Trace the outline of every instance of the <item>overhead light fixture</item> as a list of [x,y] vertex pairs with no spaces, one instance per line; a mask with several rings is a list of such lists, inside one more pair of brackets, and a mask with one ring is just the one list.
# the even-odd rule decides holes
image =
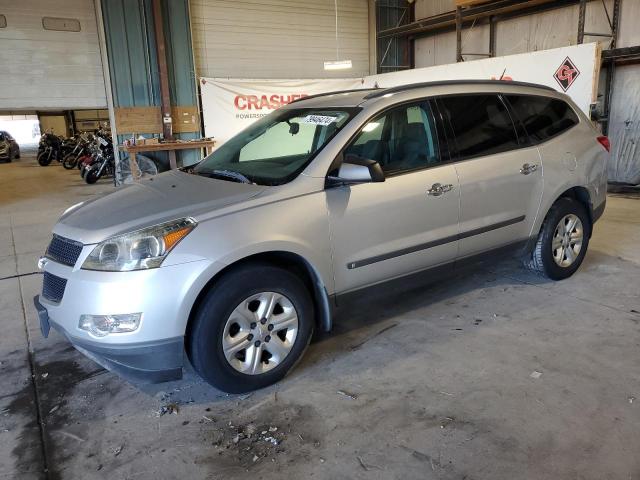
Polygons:
[[336,70],[351,69],[352,67],[352,61],[350,60],[344,60],[340,61],[325,61],[324,64],[324,69],[327,70]]
[[335,35],[336,57],[336,61],[324,61],[324,70],[337,70],[352,69],[352,60],[340,60],[339,49],[338,22],[338,17],[337,0],[334,0],[335,24]]

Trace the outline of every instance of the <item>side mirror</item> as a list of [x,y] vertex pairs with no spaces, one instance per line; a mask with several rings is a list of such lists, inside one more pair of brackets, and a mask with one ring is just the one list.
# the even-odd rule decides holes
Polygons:
[[363,158],[355,155],[346,155],[343,160],[338,172],[337,177],[328,177],[335,184],[353,184],[375,182],[385,182],[385,176],[380,164],[375,160]]

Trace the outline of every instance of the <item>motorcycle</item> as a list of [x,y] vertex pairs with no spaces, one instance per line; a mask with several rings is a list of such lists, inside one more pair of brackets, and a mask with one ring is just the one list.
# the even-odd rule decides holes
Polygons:
[[47,166],[54,160],[62,161],[62,139],[50,132],[45,132],[41,137],[39,144],[37,158],[39,165],[43,166]]
[[78,136],[77,140],[73,149],[63,157],[62,165],[66,169],[70,170],[78,166],[79,159],[91,153],[90,147],[93,142],[93,135],[86,132]]

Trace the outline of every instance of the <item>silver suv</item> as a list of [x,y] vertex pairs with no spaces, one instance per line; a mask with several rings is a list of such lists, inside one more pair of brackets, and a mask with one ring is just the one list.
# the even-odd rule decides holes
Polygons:
[[386,281],[442,266],[484,258],[489,253],[511,250],[524,255],[528,266],[555,280],[572,276],[585,256],[594,222],[602,215],[605,204],[608,139],[600,136],[587,118],[568,97],[545,87],[514,82],[451,81],[369,90],[347,91],[309,97],[280,108],[233,137],[195,167],[165,173],[68,209],[55,226],[52,240],[39,266],[44,269],[43,293],[35,299],[45,337],[52,325],[79,350],[100,364],[133,380],[164,381],[181,377],[185,352],[196,371],[213,386],[228,392],[243,392],[267,386],[283,378],[302,356],[316,328],[330,330],[336,297]]

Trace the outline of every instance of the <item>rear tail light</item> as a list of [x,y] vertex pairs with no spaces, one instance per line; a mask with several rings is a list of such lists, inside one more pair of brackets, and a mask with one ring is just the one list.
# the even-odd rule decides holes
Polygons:
[[607,152],[610,152],[611,144],[609,138],[606,136],[598,136],[597,139],[598,142],[604,147]]

